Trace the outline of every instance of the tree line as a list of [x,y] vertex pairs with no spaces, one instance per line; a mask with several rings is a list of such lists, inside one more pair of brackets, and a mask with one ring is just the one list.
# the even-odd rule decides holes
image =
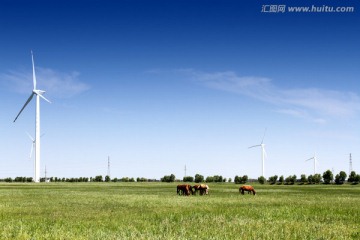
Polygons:
[[[335,176],[329,169],[322,174],[315,174],[307,176],[305,174],[301,174],[299,180],[296,175],[291,175],[287,177],[282,176],[278,177],[278,175],[271,176],[267,179],[261,175],[257,180],[260,184],[265,184],[266,182],[270,184],[282,184],[291,185],[296,183],[305,184],[321,184],[319,183],[329,184],[333,183],[338,184],[342,184],[346,182],[354,184],[358,184],[360,181],[360,175],[353,171],[350,174],[348,178],[347,174],[343,171],[338,172]],[[201,174],[196,174],[195,177],[189,176],[185,176],[182,181],[185,182],[193,182],[197,183],[206,182],[206,183],[213,182],[232,182],[231,178],[226,179],[219,175],[209,176],[205,178]],[[236,175],[234,178],[234,184],[244,184],[250,181],[252,182],[255,180],[249,179],[247,175],[240,176]],[[176,180],[175,175],[171,174],[172,175],[166,175],[160,180],[163,182],[173,182]]]
[[[318,184],[322,183],[327,184],[333,183],[338,184],[342,184],[346,182],[354,184],[358,184],[360,181],[360,175],[353,170],[348,177],[344,170],[335,175],[329,169],[322,174],[315,174],[307,176],[303,173],[298,179],[296,175],[291,175],[287,177],[275,175],[271,176],[267,179],[261,175],[257,180],[253,179],[249,179],[247,175],[240,176],[236,175],[234,178],[234,184],[243,184],[256,181],[262,184],[268,183],[271,184],[282,184],[291,185],[296,183],[303,184]],[[47,178],[41,178],[39,182],[159,182],[157,181],[166,182],[188,182],[203,183],[201,182],[211,183],[232,182],[232,178],[225,178],[220,175],[208,176],[206,178],[200,174],[196,174],[194,177],[190,176],[186,176],[181,180],[176,178],[174,174],[166,175],[159,180],[155,179],[148,179],[143,177],[131,178],[127,177],[117,178],[111,178],[107,174],[104,178],[101,174],[94,177],[64,178],[53,177]],[[0,182],[33,182],[33,177],[16,177],[13,179],[9,177],[8,178],[0,179]]]
[[267,180],[263,177],[262,176],[258,178],[258,182],[262,184],[264,184],[266,181],[271,184],[295,184],[295,182],[302,184],[321,184],[319,183],[329,184],[333,183],[338,184],[343,184],[347,181],[348,183],[357,184],[360,182],[360,175],[355,172],[356,171],[351,171],[351,172],[348,178],[347,174],[343,171],[340,171],[334,178],[334,174],[329,169],[322,174],[315,174],[307,176],[305,174],[301,174],[300,179],[299,178],[298,180],[296,175],[291,175],[285,178],[282,176],[279,177],[276,175],[269,177]]

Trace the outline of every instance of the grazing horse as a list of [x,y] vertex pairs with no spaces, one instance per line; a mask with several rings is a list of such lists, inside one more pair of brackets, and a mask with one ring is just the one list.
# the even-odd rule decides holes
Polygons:
[[244,191],[247,191],[248,193],[252,192],[254,196],[256,193],[256,192],[252,186],[248,185],[244,185],[239,188],[239,192],[244,195]]
[[192,194],[193,192],[191,185],[187,184],[182,184],[184,185],[177,185],[177,194],[180,195],[184,195],[189,196],[191,191]]
[[191,188],[195,189],[193,190],[193,194],[197,195],[196,194],[198,190],[200,193],[200,195],[208,195],[209,191],[208,193],[209,188],[208,185],[204,184],[197,184],[199,185],[195,185]]

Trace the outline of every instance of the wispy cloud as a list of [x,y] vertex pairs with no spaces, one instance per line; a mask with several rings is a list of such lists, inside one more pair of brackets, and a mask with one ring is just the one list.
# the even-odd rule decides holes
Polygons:
[[[36,70],[37,85],[39,89],[44,90],[52,97],[63,98],[68,98],[74,96],[90,89],[89,85],[79,80],[79,72],[64,73],[47,68],[43,68],[37,67]],[[9,71],[8,73],[0,74],[0,82],[9,89],[16,92],[28,94],[33,88],[32,73],[24,71]]]
[[235,93],[247,96],[273,105],[277,108],[277,112],[313,121],[319,123],[325,123],[327,118],[332,117],[350,117],[360,113],[360,97],[356,94],[352,92],[343,92],[335,90],[331,90],[315,88],[291,89],[286,89],[279,86],[275,85],[271,79],[265,77],[247,76],[240,76],[231,71],[210,73],[198,71],[191,69],[184,69],[176,71],[189,75],[201,84],[211,88]]

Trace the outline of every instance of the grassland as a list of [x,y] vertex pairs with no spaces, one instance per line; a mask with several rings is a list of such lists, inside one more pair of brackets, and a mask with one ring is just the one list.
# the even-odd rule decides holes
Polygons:
[[239,184],[210,184],[210,196],[176,196],[176,184],[160,183],[47,183],[9,184],[1,183],[0,188],[0,239],[327,239],[360,239],[360,186],[348,185],[337,186],[315,185],[296,185],[292,186],[276,185],[255,185],[258,195],[240,195],[238,191]]

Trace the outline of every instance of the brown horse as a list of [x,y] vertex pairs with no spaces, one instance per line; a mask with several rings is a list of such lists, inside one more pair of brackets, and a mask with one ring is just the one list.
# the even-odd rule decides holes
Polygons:
[[204,184],[199,184],[195,185],[191,188],[193,188],[193,194],[197,195],[196,194],[198,190],[200,193],[200,195],[208,195],[208,191],[209,189],[208,185]]
[[192,194],[193,192],[191,185],[187,184],[183,184],[181,185],[177,185],[177,194],[180,195],[184,195],[189,196],[191,191]]
[[256,193],[256,192],[252,186],[248,185],[244,185],[239,188],[239,192],[244,195],[244,191],[247,191],[248,193],[252,192],[254,196]]

